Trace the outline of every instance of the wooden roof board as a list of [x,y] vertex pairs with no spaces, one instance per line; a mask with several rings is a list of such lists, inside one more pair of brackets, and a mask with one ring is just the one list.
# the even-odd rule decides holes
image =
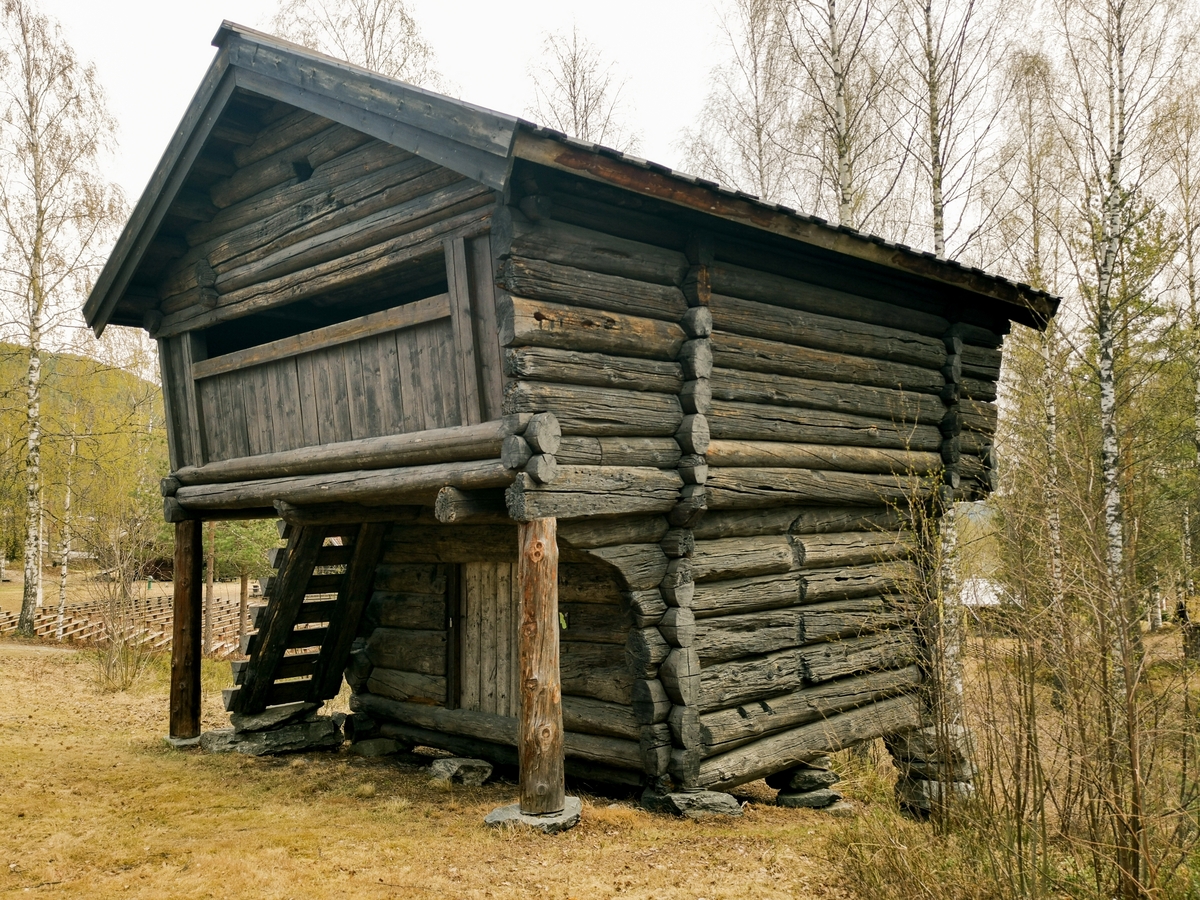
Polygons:
[[[83,308],[86,321],[99,335],[110,320],[224,109],[236,88],[315,113],[435,162],[494,189],[506,191],[516,157],[654,198],[678,207],[763,231],[823,252],[957,293],[967,302],[972,296],[997,303],[1016,321],[1042,328],[1056,310],[1059,299],[1029,286],[827,222],[607,148],[582,142],[531,123],[418,88],[241,26],[224,21],[213,42],[219,50]],[[132,310],[118,318],[127,322]]]

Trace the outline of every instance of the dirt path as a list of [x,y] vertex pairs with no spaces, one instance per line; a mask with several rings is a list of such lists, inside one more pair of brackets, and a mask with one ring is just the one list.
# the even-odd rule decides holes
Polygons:
[[[426,898],[707,898],[846,898],[830,860],[828,836],[839,824],[825,814],[750,804],[742,820],[695,823],[651,815],[626,802],[585,796],[584,824],[556,837],[486,830],[481,823],[487,811],[516,799],[512,783],[446,790],[433,786],[415,765],[391,759],[363,761],[344,752],[262,760],[171,751],[165,747],[166,671],[161,662],[133,691],[103,695],[95,686],[91,661],[80,653],[0,641],[0,894],[83,897]],[[226,665],[205,672],[205,728],[226,724],[218,700]]]

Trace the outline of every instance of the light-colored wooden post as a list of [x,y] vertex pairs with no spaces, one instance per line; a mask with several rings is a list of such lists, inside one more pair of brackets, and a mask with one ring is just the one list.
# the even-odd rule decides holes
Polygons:
[[175,524],[174,572],[173,577],[173,626],[171,667],[169,740],[178,746],[194,743],[200,737],[201,687],[201,620],[203,571],[202,524],[199,520],[187,520]]
[[556,536],[556,518],[542,518],[518,524],[519,549],[518,576],[520,591],[519,621],[520,715],[518,738],[520,794],[519,805],[521,814],[540,815],[562,812],[565,802],[564,740],[559,662],[558,583],[558,550]]

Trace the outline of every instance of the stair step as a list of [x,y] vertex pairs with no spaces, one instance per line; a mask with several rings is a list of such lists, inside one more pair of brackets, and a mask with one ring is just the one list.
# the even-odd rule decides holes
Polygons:
[[[313,670],[320,653],[310,653],[284,657],[277,669],[275,675],[276,680],[299,677],[308,677],[312,675]],[[245,672],[249,664],[249,660],[231,661],[231,668],[236,685],[240,685],[244,678]]]
[[[289,681],[273,684],[268,695],[267,706],[304,701],[309,698],[312,688],[311,679],[296,681]],[[226,711],[231,711],[241,687],[223,689],[223,700]]]

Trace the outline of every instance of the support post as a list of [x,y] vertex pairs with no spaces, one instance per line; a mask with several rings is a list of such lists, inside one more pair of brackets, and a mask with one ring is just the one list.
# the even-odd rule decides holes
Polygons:
[[171,665],[169,742],[176,747],[193,745],[198,742],[200,734],[201,678],[201,619],[203,572],[202,523],[199,519],[175,523],[172,660]]
[[493,810],[484,820],[490,826],[524,826],[552,834],[577,826],[583,809],[579,798],[565,795],[564,736],[559,658],[558,579],[558,551],[555,518],[549,517],[518,523],[519,645],[520,706],[517,739],[519,770],[519,802]]
[[556,536],[556,518],[542,518],[518,524],[519,554],[517,570],[520,592],[519,622],[520,716],[518,736],[520,812],[525,815],[555,814],[564,810],[565,800],[564,742],[559,661],[558,584],[558,550]]

